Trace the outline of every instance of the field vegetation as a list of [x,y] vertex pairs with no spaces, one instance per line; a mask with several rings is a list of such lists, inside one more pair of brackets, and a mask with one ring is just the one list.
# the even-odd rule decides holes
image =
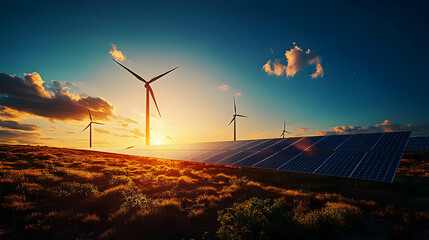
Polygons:
[[429,158],[427,154],[406,155],[400,166],[395,181],[391,184],[360,180],[357,187],[355,180],[248,168],[244,169],[215,165],[183,162],[80,150],[31,146],[0,145],[0,239],[7,239],[221,239],[411,239],[429,238]]

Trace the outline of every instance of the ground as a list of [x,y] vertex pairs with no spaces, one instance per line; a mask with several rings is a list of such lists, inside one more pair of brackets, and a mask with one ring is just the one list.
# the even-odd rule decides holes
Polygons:
[[33,239],[37,238],[70,239],[258,239],[295,238],[310,239],[316,238],[359,239],[429,239],[429,154],[405,154],[393,184],[359,180],[358,187],[354,180],[339,178],[248,168],[244,169],[215,165],[166,160],[79,150],[33,146],[22,146],[0,145],[0,239]]

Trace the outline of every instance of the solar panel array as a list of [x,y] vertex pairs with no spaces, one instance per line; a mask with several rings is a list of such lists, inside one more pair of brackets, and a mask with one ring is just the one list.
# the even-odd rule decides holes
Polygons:
[[198,143],[192,144],[150,146],[141,148],[133,148],[120,153],[158,158],[217,164],[280,170],[286,171],[306,173],[388,182],[392,182],[398,167],[410,135],[409,131],[396,132],[365,134],[325,136],[266,139],[238,141]]
[[429,151],[429,136],[425,136],[427,137],[410,137],[406,150],[408,152],[416,152],[425,151]]

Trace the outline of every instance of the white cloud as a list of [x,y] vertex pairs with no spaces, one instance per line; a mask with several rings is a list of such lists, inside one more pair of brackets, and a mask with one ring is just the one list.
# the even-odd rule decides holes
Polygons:
[[224,84],[218,87],[218,88],[224,91],[228,91],[230,88],[228,85]]
[[269,75],[282,76],[285,72],[287,77],[293,77],[296,73],[304,68],[308,65],[315,65],[316,71],[310,76],[313,78],[324,77],[324,70],[321,64],[322,61],[320,56],[316,54],[309,49],[305,52],[299,47],[294,43],[294,47],[284,53],[287,61],[287,65],[283,65],[277,60],[271,64],[271,60],[267,61],[267,63],[263,66],[263,70]]
[[358,126],[336,126],[324,131],[318,131],[317,134],[320,135],[336,135],[347,134],[370,133],[385,132],[402,131],[412,131],[416,133],[421,133],[428,134],[429,130],[429,125],[416,126],[411,124],[399,124],[389,120],[382,121],[382,123],[364,127]]
[[122,62],[126,60],[126,56],[119,50],[118,51],[116,45],[112,44],[112,48],[109,52],[110,56],[111,54],[112,56],[116,61],[120,61]]
[[309,131],[310,129],[311,128],[307,127],[303,126],[305,127],[298,127],[296,128],[300,131]]

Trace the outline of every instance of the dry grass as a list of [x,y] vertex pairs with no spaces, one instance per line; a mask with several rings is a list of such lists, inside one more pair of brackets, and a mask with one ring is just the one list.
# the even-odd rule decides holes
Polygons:
[[427,155],[407,155],[398,171],[394,184],[362,182],[359,188],[354,188],[354,181],[328,177],[300,174],[287,174],[265,170],[246,169],[244,175],[236,168],[122,155],[43,147],[0,145],[0,207],[1,211],[0,226],[0,239],[12,238],[99,239],[238,239],[255,239],[274,238],[279,234],[293,238],[340,238],[349,235],[358,238],[379,236],[380,229],[388,234],[387,238],[394,236],[418,239],[428,237],[429,211],[429,187],[428,183],[429,163]]

